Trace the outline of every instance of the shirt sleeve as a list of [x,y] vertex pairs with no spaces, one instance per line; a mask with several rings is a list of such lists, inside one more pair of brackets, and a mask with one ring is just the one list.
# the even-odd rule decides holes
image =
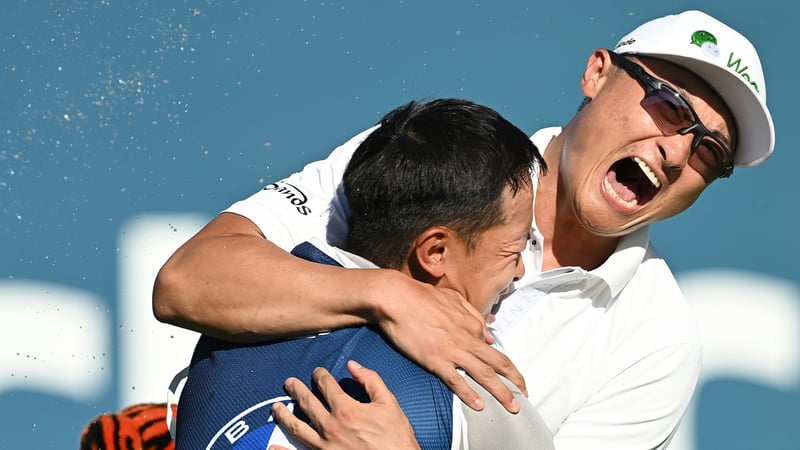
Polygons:
[[586,404],[567,417],[554,436],[556,450],[575,450],[591,448],[613,448],[618,450],[665,449],[674,435],[691,398],[698,380],[702,357],[699,343],[683,343],[669,346],[649,354],[615,376],[588,400]]
[[463,448],[484,449],[510,449],[553,450],[553,436],[546,424],[535,408],[518,388],[506,378],[501,376],[502,381],[512,392],[520,405],[520,411],[516,414],[509,413],[491,394],[469,376],[464,376],[467,383],[484,399],[485,405],[484,410],[476,411],[459,401],[456,402],[461,406],[461,411],[466,423],[466,437],[468,444]]
[[225,210],[245,217],[255,223],[267,239],[287,251],[304,241],[315,239],[326,241],[333,245],[342,246],[347,233],[347,224],[348,210],[342,187],[342,178],[350,158],[358,146],[376,127],[372,127],[360,133],[335,149],[326,159],[310,163],[301,170],[283,179],[268,185],[258,192],[245,199],[235,203]]

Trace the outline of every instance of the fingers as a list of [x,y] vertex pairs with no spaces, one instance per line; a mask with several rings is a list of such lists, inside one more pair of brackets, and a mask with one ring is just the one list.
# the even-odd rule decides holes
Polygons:
[[485,406],[484,399],[482,399],[478,393],[467,384],[462,376],[453,366],[448,364],[432,370],[433,373],[443,381],[464,404],[477,411],[483,410]]
[[486,320],[484,316],[471,304],[465,299],[461,298],[462,306],[466,309],[469,314],[477,319],[480,326],[480,332],[485,342],[490,345],[494,344],[495,340],[489,331],[486,325]]
[[[520,392],[527,396],[527,390],[524,378],[512,361],[504,354],[497,349],[489,346],[481,349],[479,359],[491,367],[491,370],[506,378],[519,388]],[[492,375],[487,369],[486,375]]]
[[[321,436],[308,424],[298,418],[281,402],[276,402],[272,407],[272,413],[276,423],[280,424],[286,431],[286,433],[293,436],[305,444],[308,448],[320,448],[322,444]],[[270,450],[284,449],[281,446],[273,445]]]
[[461,301],[462,305],[467,311],[471,315],[480,323],[482,333],[486,333],[488,332],[486,328],[485,321],[485,316],[468,301],[465,298],[461,297]]
[[379,403],[386,404],[390,403],[397,404],[396,398],[386,386],[381,377],[373,370],[363,367],[357,361],[349,360],[347,366],[348,370],[355,380],[359,382],[365,389],[372,403]]
[[[320,448],[323,442],[320,434],[308,424],[298,418],[281,402],[276,402],[272,408],[273,416],[277,422],[285,428],[287,432],[311,448]],[[312,422],[317,425],[328,418],[329,413],[325,407],[306,385],[296,378],[288,378],[285,383],[285,388],[288,394],[292,397],[299,408],[303,410]]]
[[[316,368],[312,374],[312,378],[320,393],[329,406],[332,414],[346,420],[353,419],[361,403],[357,401],[344,391],[336,379],[324,368]],[[373,370],[364,367],[355,361],[349,360],[347,367],[354,379],[364,387],[372,404],[391,405],[400,408],[394,396],[377,373]]]
[[484,327],[483,331],[484,335],[484,339],[487,344],[492,345],[495,343],[495,339],[493,335],[489,332],[488,328]]
[[[488,391],[509,411],[514,413],[518,412],[519,408],[514,396],[496,374],[501,374],[513,383],[527,396],[527,392],[524,378],[507,356],[491,346],[494,342],[494,337],[490,334],[480,313],[467,301],[462,299],[462,306],[473,316],[479,320],[485,343],[490,345],[480,345],[467,350],[463,363],[456,361],[456,366],[463,369]],[[480,397],[463,380],[453,378],[452,383],[465,393],[467,399],[458,396],[466,403],[468,399],[475,402],[469,391],[473,391],[475,397]],[[468,404],[477,406],[478,403],[468,403]],[[445,379],[446,384],[451,384]],[[463,389],[458,385],[464,385]]]
[[[356,401],[351,396],[344,391],[335,378],[331,375],[329,371],[321,367],[317,367],[312,373],[312,380],[317,387],[324,400],[330,407],[332,411],[342,410]],[[320,420],[328,415],[327,410],[323,411],[315,411],[316,415]],[[309,414],[309,416],[315,423],[320,424],[316,419]],[[304,411],[306,411],[305,405],[301,405]]]
[[[285,384],[285,388],[288,394],[294,399],[296,403],[316,425],[328,415],[328,410],[303,382],[293,377],[286,380]],[[317,369],[314,373],[316,376],[317,371],[322,370],[329,373],[323,369]],[[327,377],[331,378],[330,373]]]
[[[351,360],[347,366],[354,379],[362,384],[370,397],[371,401],[363,403],[349,396],[340,386],[337,380],[325,368],[316,368],[312,374],[312,380],[324,400],[317,399],[303,383],[294,378],[287,379],[285,386],[287,391],[295,400],[299,408],[306,412],[313,425],[306,424],[293,415],[284,404],[273,404],[273,413],[275,420],[283,426],[285,431],[311,448],[342,449],[381,449],[386,448],[419,449],[412,427],[396,400],[375,371],[363,367]],[[322,400],[331,408],[329,412],[323,404]],[[278,446],[272,450],[280,450]]]
[[[480,363],[478,368],[471,370],[468,367],[463,369],[477,382],[482,386],[507,410],[512,413],[518,413],[520,406],[510,389],[505,385],[495,371],[490,366]],[[462,377],[462,382],[468,386]],[[486,401],[494,401],[491,398]]]
[[[504,376],[515,385],[519,388],[520,392],[522,392],[527,398],[528,394],[525,379],[521,373],[509,359],[507,369],[499,369],[497,372]],[[507,359],[504,354],[503,357]]]
[[519,405],[510,389],[504,384],[499,375],[503,375],[518,387],[522,393],[526,392],[524,379],[508,358],[490,345],[493,339],[488,333],[482,315],[457,292],[428,285],[411,284],[403,286],[413,290],[411,295],[402,297],[404,301],[386,302],[378,323],[387,336],[406,356],[438,377],[466,404],[474,410],[483,410],[486,401],[465,382],[458,369],[462,369],[490,393],[508,410],[515,413],[519,411]]
[[[503,375],[516,385],[523,394],[527,395],[524,378],[509,359],[496,349],[485,345],[481,345],[459,355],[459,359],[454,361],[456,366],[461,368],[496,399],[504,408],[513,413],[518,412],[520,407],[514,395],[497,374]],[[475,399],[480,397],[451,365],[443,365],[439,372],[433,372],[442,379],[465,404],[476,410],[481,410],[484,405],[483,401],[478,403]],[[488,399],[484,399],[484,401],[495,401]]]

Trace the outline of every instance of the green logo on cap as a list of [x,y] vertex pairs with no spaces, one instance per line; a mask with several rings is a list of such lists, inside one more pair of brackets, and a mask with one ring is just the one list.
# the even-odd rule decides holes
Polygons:
[[717,40],[715,36],[708,32],[703,30],[698,30],[693,33],[691,37],[691,43],[701,48],[706,55],[717,60],[720,56],[721,52],[717,44]]
[[717,41],[715,37],[711,33],[702,30],[698,30],[692,34],[691,39],[691,43],[700,47],[702,47],[704,43],[709,43],[717,46]]

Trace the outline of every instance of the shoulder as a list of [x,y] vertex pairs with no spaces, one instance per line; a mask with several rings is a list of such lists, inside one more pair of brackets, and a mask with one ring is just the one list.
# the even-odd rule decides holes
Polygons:
[[701,352],[700,335],[697,321],[670,267],[651,244],[648,248],[644,258],[630,280],[620,292],[614,306],[615,313],[618,317],[618,344],[636,350],[631,353],[640,357],[668,348],[679,350],[689,358],[696,359]]
[[510,388],[520,405],[520,411],[516,414],[508,413],[499,402],[495,401],[491,394],[469,376],[464,376],[467,383],[486,400],[486,407],[481,411],[475,411],[459,401],[460,409],[466,422],[466,438],[469,444],[468,448],[526,448],[536,450],[553,449],[553,436],[550,430],[534,406],[519,390],[516,386],[504,377],[500,376],[501,380]]
[[252,221],[267,239],[285,250],[289,250],[301,242],[314,237],[340,245],[346,238],[348,209],[341,185],[342,176],[352,155],[361,143],[378,126],[374,126],[361,132],[336,148],[324,159],[309,163],[300,170],[283,179],[267,184],[263,189],[242,200],[235,202],[225,210],[245,217]]

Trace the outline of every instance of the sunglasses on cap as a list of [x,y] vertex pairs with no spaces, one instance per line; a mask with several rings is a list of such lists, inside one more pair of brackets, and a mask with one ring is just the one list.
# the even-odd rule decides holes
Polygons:
[[640,104],[651,117],[664,135],[669,136],[677,134],[682,135],[691,133],[695,135],[691,148],[691,154],[687,163],[710,180],[729,177],[733,171],[733,154],[727,146],[702,123],[696,112],[685,98],[674,88],[665,82],[647,73],[644,68],[623,56],[609,50],[612,62],[618,65],[632,77],[642,84],[645,89],[645,95]]

